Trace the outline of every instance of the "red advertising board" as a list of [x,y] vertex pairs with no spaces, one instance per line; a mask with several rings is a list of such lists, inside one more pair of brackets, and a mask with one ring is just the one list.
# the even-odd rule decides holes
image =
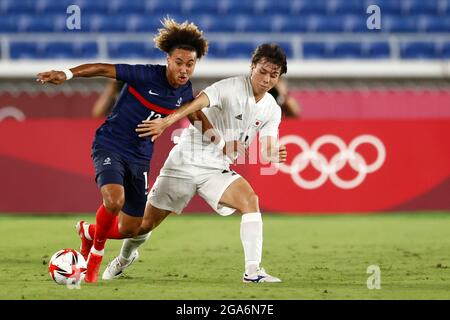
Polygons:
[[[262,210],[273,212],[312,213],[341,213],[410,210],[450,210],[450,120],[431,120],[283,120],[280,130],[280,139],[287,144],[289,155],[287,163],[277,170],[273,170],[267,175],[268,165],[251,164],[237,165],[236,170],[248,179],[259,196]],[[0,212],[94,212],[101,200],[94,181],[94,172],[90,157],[90,146],[96,129],[102,121],[95,120],[79,120],[54,119],[50,120],[28,120],[21,122],[6,120],[0,123]],[[173,145],[170,141],[170,131],[157,141],[154,158],[151,164],[151,178],[156,176],[168,152]],[[212,211],[201,201],[196,200],[189,206],[188,211]]]

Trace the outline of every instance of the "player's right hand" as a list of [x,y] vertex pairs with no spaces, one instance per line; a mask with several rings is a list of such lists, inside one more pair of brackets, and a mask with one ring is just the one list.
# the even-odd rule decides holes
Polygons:
[[52,70],[53,71],[45,72],[37,74],[37,77],[36,81],[41,83],[43,84],[48,82],[51,83],[56,84],[60,84],[64,82],[66,80],[66,76],[64,72]]

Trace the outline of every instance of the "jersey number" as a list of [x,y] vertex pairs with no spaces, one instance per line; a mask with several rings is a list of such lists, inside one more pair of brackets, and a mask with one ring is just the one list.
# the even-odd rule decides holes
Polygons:
[[162,117],[162,115],[158,113],[154,112],[156,111],[151,111],[151,112],[147,119],[145,120],[152,120],[157,119]]

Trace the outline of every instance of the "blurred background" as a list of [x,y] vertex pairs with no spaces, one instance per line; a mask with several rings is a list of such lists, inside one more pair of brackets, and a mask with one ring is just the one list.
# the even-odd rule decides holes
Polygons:
[[[273,212],[302,213],[336,213],[450,210],[450,0],[224,0],[220,1],[204,0],[0,0],[0,212],[66,213],[75,212],[94,212],[101,200],[94,181],[94,171],[90,157],[90,147],[95,131],[107,113],[94,111],[101,103],[106,111],[113,104],[117,85],[101,78],[72,80],[59,86],[37,84],[34,77],[37,73],[54,69],[59,70],[89,62],[165,64],[165,55],[154,47],[152,40],[164,17],[169,16],[180,22],[187,20],[196,24],[202,29],[210,43],[209,54],[198,63],[192,81],[196,92],[221,78],[249,73],[251,52],[262,42],[277,42],[284,48],[288,57],[288,72],[274,94],[284,113],[279,135],[288,145],[289,157],[287,166],[274,175],[261,175],[262,166],[255,164],[238,165],[236,170],[248,179],[260,197],[262,210]],[[151,166],[151,178],[155,178],[172,144],[170,131],[159,139]],[[187,209],[192,212],[212,211],[197,197]]]

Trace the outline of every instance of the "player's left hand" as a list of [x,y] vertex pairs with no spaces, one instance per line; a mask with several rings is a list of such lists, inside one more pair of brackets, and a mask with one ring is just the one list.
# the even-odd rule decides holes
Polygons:
[[286,161],[287,157],[287,152],[286,147],[285,145],[281,145],[279,148],[278,153],[278,162],[280,162],[281,163]]
[[139,135],[139,137],[143,138],[151,136],[151,140],[154,142],[164,131],[167,127],[167,125],[164,119],[158,118],[159,119],[149,120],[143,120],[141,124],[138,124],[138,128],[134,129]]
[[48,82],[54,84],[60,84],[66,81],[66,77],[65,72],[52,70],[53,71],[45,72],[37,74],[37,78],[36,81],[41,83],[43,84]]

